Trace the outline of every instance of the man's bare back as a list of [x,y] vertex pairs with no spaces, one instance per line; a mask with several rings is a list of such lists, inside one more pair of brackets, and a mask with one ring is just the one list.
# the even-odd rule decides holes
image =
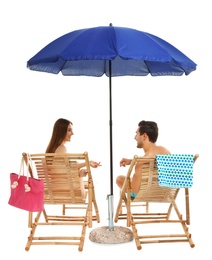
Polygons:
[[[131,188],[132,192],[137,193],[139,192],[140,185],[139,180],[139,173],[141,169],[142,163],[137,163],[135,166],[135,172],[132,178],[131,183]],[[170,153],[165,147],[159,146],[155,146],[154,149],[151,150],[142,157],[155,157],[157,153],[158,154],[170,154]]]

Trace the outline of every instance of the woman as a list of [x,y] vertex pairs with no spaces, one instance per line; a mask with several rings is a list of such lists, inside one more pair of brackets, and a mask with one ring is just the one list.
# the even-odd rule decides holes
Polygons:
[[[61,118],[57,120],[54,125],[52,135],[49,143],[46,150],[46,153],[67,153],[67,149],[65,145],[66,143],[71,141],[71,137],[74,133],[73,132],[73,126],[72,122],[66,119]],[[84,167],[85,167],[85,163],[78,163],[79,172],[79,176],[82,177],[86,176],[87,173],[85,169],[80,169]],[[94,168],[97,168],[98,166],[102,166],[98,163],[94,161],[90,161],[90,166]]]

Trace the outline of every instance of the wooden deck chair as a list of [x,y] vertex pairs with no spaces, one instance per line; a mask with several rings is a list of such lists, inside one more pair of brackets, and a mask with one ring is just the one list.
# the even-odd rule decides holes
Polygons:
[[[31,154],[22,153],[26,163],[29,156],[30,160],[30,174],[35,177],[44,180],[44,211],[36,213],[35,219],[33,221],[33,213],[29,211],[29,218],[28,225],[31,229],[25,249],[28,251],[31,245],[78,245],[78,250],[82,251],[83,249],[86,231],[87,226],[92,227],[93,220],[94,221],[100,222],[100,218],[97,203],[95,197],[94,185],[90,168],[88,153],[86,152],[82,154],[59,154],[55,153]],[[88,172],[87,176],[83,178],[87,178],[85,187],[82,178],[79,177],[78,173],[77,162],[86,164],[85,168]],[[38,230],[42,230],[42,226],[49,226],[48,231],[50,228],[53,233],[51,236],[43,235],[37,236]],[[62,236],[56,235],[56,226],[62,227],[66,227]],[[71,209],[65,215],[64,208]],[[78,233],[71,236],[70,235],[72,231],[76,232],[76,228]],[[69,231],[67,226],[71,226]],[[63,209],[61,213],[61,205]]]
[[[188,226],[190,222],[189,195],[189,188],[175,187],[166,187],[159,185],[158,176],[158,167],[156,158],[147,158],[135,156],[134,157],[129,167],[125,181],[121,190],[120,198],[117,207],[114,222],[116,223],[120,220],[126,220],[127,227],[131,227],[132,229],[137,249],[139,250],[142,248],[141,244],[153,243],[178,242],[188,242],[192,248],[195,246],[189,232]],[[140,174],[140,190],[136,197],[132,200],[130,195],[131,175],[135,165],[138,161],[142,163],[142,168]],[[141,202],[148,203],[148,212],[133,211],[132,204],[137,202]],[[177,197],[180,190],[184,189],[184,194],[182,194],[184,198],[183,203],[185,207],[183,207],[185,216],[182,215],[177,204]],[[181,229],[181,232],[176,234],[171,231],[171,227]],[[159,227],[159,224],[162,230],[157,230],[158,234],[151,234],[153,229],[156,233],[156,226]],[[164,234],[164,233],[167,222],[169,226],[167,230],[172,233]],[[125,203],[126,209],[126,213],[123,213],[122,208],[123,201]],[[191,158],[193,158],[192,165],[200,155],[196,155]],[[145,232],[148,232],[147,236]]]

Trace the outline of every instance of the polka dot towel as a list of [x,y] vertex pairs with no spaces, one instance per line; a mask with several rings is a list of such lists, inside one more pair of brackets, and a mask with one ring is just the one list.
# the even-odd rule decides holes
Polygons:
[[158,177],[159,185],[164,187],[183,188],[188,188],[192,187],[193,183],[193,171],[194,159],[194,155],[188,154],[158,154],[157,156],[156,154],[156,159],[158,170]]

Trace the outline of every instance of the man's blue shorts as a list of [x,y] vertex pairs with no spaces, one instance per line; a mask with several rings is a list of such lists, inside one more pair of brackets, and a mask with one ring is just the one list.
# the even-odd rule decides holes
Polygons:
[[132,201],[137,195],[136,193],[132,192],[130,192],[131,197]]

